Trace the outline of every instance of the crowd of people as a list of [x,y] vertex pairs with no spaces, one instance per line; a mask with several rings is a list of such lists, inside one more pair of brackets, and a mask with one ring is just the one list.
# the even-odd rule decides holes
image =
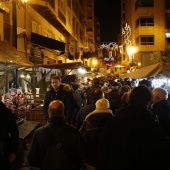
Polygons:
[[168,91],[162,87],[154,88],[150,80],[144,79],[138,82],[134,80],[127,79],[101,78],[88,79],[86,83],[69,83],[71,84],[62,83],[59,76],[53,76],[51,79],[51,88],[47,92],[44,99],[43,113],[46,120],[47,124],[37,129],[34,134],[28,155],[29,166],[38,168],[42,170],[110,170],[114,169],[118,170],[155,169],[162,169],[169,168],[170,154],[170,103]]

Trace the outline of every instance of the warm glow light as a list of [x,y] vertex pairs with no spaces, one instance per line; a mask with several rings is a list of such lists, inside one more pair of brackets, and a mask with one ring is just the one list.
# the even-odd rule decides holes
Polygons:
[[78,71],[79,73],[84,74],[85,74],[86,70],[83,68],[79,68]]
[[97,65],[97,61],[98,60],[94,59],[93,58],[92,63],[94,66]]
[[136,47],[132,46],[133,47],[129,47],[128,51],[130,54],[134,54],[136,51]]
[[29,1],[27,0],[22,0],[23,3],[27,3]]
[[23,73],[21,73],[20,76],[22,78],[24,78],[25,77]]

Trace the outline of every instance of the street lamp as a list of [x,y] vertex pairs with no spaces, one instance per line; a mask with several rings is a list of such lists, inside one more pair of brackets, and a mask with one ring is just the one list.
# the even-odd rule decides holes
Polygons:
[[136,47],[132,46],[127,49],[130,61],[130,62],[133,66],[134,62],[134,55],[136,52]]

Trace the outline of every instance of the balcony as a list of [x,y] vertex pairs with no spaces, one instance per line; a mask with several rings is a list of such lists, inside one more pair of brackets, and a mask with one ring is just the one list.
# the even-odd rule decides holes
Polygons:
[[[66,19],[64,15],[61,15],[61,13],[62,12],[58,11],[58,14],[56,10],[55,11],[52,5],[51,7],[51,3],[47,2],[50,0],[43,1],[39,0],[36,1],[30,1],[28,4],[37,12],[45,19],[54,27],[59,31],[65,36],[69,36],[71,34],[67,31],[66,26]],[[58,20],[60,19],[61,21]]]

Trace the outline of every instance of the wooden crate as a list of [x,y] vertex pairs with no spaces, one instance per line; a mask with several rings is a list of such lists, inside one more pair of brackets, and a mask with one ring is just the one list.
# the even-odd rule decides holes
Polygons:
[[40,111],[34,110],[36,111],[32,110],[31,112],[26,113],[26,120],[35,121],[40,122],[43,127],[46,123],[42,110]]

